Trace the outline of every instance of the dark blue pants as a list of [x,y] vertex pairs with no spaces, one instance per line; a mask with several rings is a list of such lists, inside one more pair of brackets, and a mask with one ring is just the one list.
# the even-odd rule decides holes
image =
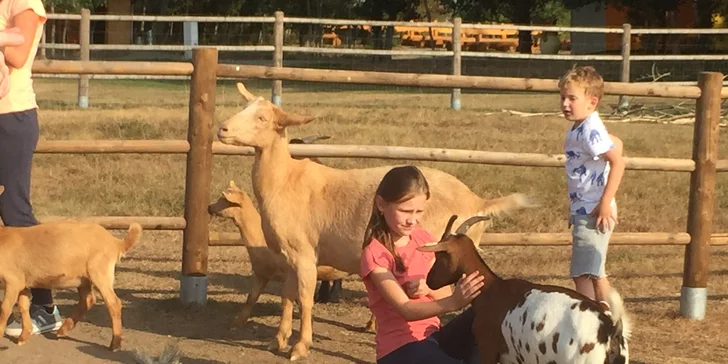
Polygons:
[[[24,111],[4,114],[0,114],[0,185],[4,186],[5,190],[0,196],[0,217],[6,226],[24,227],[39,224],[34,215],[30,201],[30,189],[32,160],[39,136],[39,125],[37,115],[37,108]],[[45,289],[32,289],[32,303],[42,305],[53,305],[52,291]]]
[[406,364],[410,363],[425,364],[476,364],[480,362],[476,342],[472,332],[472,325],[474,317],[474,311],[470,307],[424,340],[410,343],[403,346],[377,360],[377,364]]

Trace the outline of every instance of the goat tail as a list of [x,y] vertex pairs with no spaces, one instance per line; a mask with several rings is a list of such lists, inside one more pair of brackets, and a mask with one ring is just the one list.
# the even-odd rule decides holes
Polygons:
[[486,200],[481,210],[477,215],[486,216],[497,215],[503,213],[509,213],[524,208],[529,208],[538,206],[538,204],[525,194],[519,193],[514,193],[509,195],[497,198]]
[[621,296],[616,289],[612,288],[608,293],[606,299],[607,304],[609,305],[612,319],[617,329],[616,334],[622,336],[627,339],[631,336],[631,323],[630,318],[627,314],[622,297]]
[[130,225],[126,236],[123,241],[123,245],[121,247],[121,254],[128,252],[135,244],[137,244],[140,239],[142,232],[142,228],[140,224],[136,222],[130,223]]

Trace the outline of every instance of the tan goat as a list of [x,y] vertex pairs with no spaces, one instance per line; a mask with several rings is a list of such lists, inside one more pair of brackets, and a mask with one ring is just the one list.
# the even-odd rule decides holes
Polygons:
[[[245,304],[234,320],[233,327],[240,327],[247,322],[251,314],[253,307],[270,280],[283,282],[286,277],[285,270],[289,267],[284,255],[273,251],[267,247],[261,226],[261,218],[248,194],[236,186],[234,182],[230,181],[229,185],[216,202],[208,206],[208,213],[215,216],[230,218],[238,228],[244,245],[247,249],[253,273],[254,282]],[[340,271],[328,266],[317,266],[317,278],[324,281],[345,278],[349,273]],[[296,297],[282,297],[282,313],[281,320],[291,321],[293,312],[293,301]],[[370,330],[374,323],[372,315],[366,329]],[[291,281],[292,285],[297,282]]]
[[[71,315],[66,319],[56,335],[61,337],[66,335],[95,303],[96,299],[92,289],[95,285],[104,300],[111,320],[113,336],[108,349],[115,351],[120,349],[122,340],[121,302],[113,290],[115,263],[140,240],[142,229],[138,223],[131,224],[124,240],[117,239],[100,225],[91,223],[71,222],[52,222],[29,227],[0,227],[0,278],[5,282],[5,297],[0,308],[0,332],[4,332],[7,321],[16,302],[22,318],[22,331],[17,343],[22,346],[29,338],[32,326],[29,313],[30,299],[30,288],[64,289],[77,288],[79,293],[79,301]],[[0,195],[4,191],[4,187],[0,185]]]
[[[238,90],[248,102],[243,110],[221,124],[217,136],[222,143],[252,147],[256,150],[252,174],[253,190],[260,207],[263,231],[270,247],[283,253],[295,270],[301,313],[300,340],[291,348],[290,360],[307,357],[312,340],[312,311],[317,264],[326,265],[351,273],[360,273],[360,259],[365,226],[369,219],[376,187],[391,166],[361,169],[342,170],[304,160],[292,159],[286,137],[286,128],[307,123],[315,118],[290,114],[268,101],[253,95],[239,82]],[[516,194],[488,201],[475,194],[454,176],[432,168],[420,168],[428,181],[431,191],[430,207],[423,217],[422,226],[429,231],[442,231],[449,217],[453,215],[468,216],[497,214],[518,209],[528,204],[524,195]],[[287,346],[292,329],[282,321],[272,346],[280,350]],[[469,233],[474,242],[479,242],[485,227],[484,223],[481,229],[472,229]]]

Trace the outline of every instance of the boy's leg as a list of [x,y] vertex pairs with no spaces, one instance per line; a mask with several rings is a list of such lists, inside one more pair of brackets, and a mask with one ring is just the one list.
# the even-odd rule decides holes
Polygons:
[[598,301],[606,301],[606,298],[611,287],[608,280],[606,276],[605,277],[597,278],[593,279],[593,284],[595,295],[595,299]]
[[[5,186],[5,191],[0,197],[0,216],[6,226],[23,227],[37,225],[30,202],[30,189],[32,162],[33,154],[38,141],[39,129],[36,109],[0,115],[0,185]],[[32,302],[31,313],[34,323],[41,331],[46,327],[56,327],[55,320],[60,318],[53,304],[52,291],[45,289],[32,289]],[[12,323],[6,328],[6,333],[11,336],[19,335],[19,323]]]
[[606,278],[605,265],[609,239],[612,232],[602,232],[597,229],[594,216],[581,215],[572,217],[573,226],[572,235],[573,239],[572,246],[572,254],[570,271],[570,275],[574,280],[577,291],[593,299],[599,300],[605,284],[609,287]]
[[595,286],[594,282],[589,275],[582,275],[577,277],[573,278],[575,285],[575,290],[578,292],[583,294],[591,299],[595,299]]

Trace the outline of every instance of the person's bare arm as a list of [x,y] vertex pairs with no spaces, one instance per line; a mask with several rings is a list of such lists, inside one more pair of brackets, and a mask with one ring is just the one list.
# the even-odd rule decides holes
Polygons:
[[10,67],[15,68],[21,68],[28,60],[29,54],[34,41],[38,25],[42,19],[31,9],[27,9],[14,16],[11,20],[13,26],[18,29],[19,34],[23,36],[24,40],[21,44],[15,45],[7,45],[4,50],[5,63]]
[[394,307],[397,312],[408,321],[415,321],[437,316],[449,312],[455,311],[464,307],[474,299],[479,294],[483,284],[483,278],[477,271],[466,277],[460,280],[454,294],[434,301],[424,302],[417,302],[411,301],[405,292],[396,280],[392,273],[384,268],[378,267],[373,270],[369,275],[376,289],[378,289],[385,300]]
[[616,136],[609,134],[614,144],[616,146],[602,155],[610,164],[609,178],[607,179],[603,195],[599,203],[592,213],[592,216],[596,216],[596,225],[604,230],[610,230],[614,228],[610,220],[613,220],[615,225],[618,223],[618,218],[611,209],[611,201],[615,196],[624,174],[626,164],[623,157],[623,142]]

